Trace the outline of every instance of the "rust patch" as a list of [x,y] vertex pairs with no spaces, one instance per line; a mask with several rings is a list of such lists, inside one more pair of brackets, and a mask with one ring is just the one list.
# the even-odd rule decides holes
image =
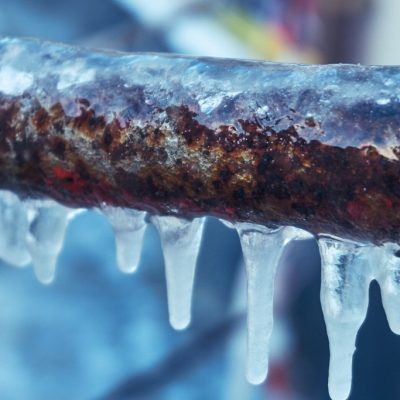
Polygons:
[[48,132],[50,124],[50,118],[48,113],[47,110],[42,107],[35,112],[35,113],[32,118],[32,122],[34,127],[38,134],[44,134]]
[[89,139],[94,139],[102,134],[106,125],[106,121],[104,115],[97,116],[95,110],[90,107],[90,102],[85,99],[79,99],[79,105],[80,115],[72,118],[69,124],[73,129],[78,130],[81,134]]
[[[81,98],[73,102],[79,110],[79,115],[74,117],[57,102],[47,110],[32,98],[32,114],[29,125],[27,116],[21,111],[18,98],[0,98],[0,181],[2,186],[33,195],[48,195],[69,205],[84,206],[95,206],[102,202],[163,213],[178,213],[185,216],[208,214],[230,219],[265,224],[295,225],[315,233],[327,233],[380,243],[386,240],[398,242],[400,229],[400,161],[385,159],[377,147],[369,145],[341,148],[302,136],[301,126],[320,130],[320,122],[308,117],[300,121],[298,117],[285,129],[276,130],[276,122],[255,119],[232,121],[231,125],[224,124],[214,129],[200,123],[195,113],[183,105],[155,111],[151,121],[137,125],[128,111],[117,114],[107,123],[105,115],[97,113],[89,100]],[[146,111],[138,104],[134,103],[141,113]],[[165,111],[166,119],[158,118]],[[66,138],[66,128],[72,133]]]

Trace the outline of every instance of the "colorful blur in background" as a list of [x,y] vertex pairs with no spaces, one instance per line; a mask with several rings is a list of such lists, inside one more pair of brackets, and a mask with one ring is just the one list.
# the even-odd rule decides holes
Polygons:
[[[168,324],[163,258],[159,239],[154,227],[148,227],[139,270],[133,275],[125,275],[116,270],[115,245],[111,227],[105,218],[93,210],[79,215],[71,222],[59,261],[56,280],[51,286],[43,286],[36,281],[31,268],[18,269],[2,263],[0,267],[0,400],[121,400],[125,399],[196,400],[214,399],[241,400],[327,400],[328,343],[319,300],[320,260],[315,241],[298,242],[289,246],[282,260],[276,285],[275,324],[271,347],[270,373],[266,384],[251,387],[245,380],[246,328],[246,285],[240,245],[236,233],[212,218],[208,219],[196,276],[192,323],[186,331],[175,332]],[[253,58],[284,62],[319,63],[343,62],[375,64],[400,64],[400,26],[398,19],[400,4],[397,0],[66,0],[0,0],[0,35],[29,36],[91,47],[131,51],[171,52],[224,57]],[[371,286],[371,302],[366,322],[358,337],[351,400],[391,400],[400,398],[400,338],[390,333],[382,308],[378,285]]]

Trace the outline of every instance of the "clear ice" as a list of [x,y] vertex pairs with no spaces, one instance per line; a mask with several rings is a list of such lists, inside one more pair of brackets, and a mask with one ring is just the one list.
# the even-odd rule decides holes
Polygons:
[[268,371],[269,344],[273,326],[273,305],[274,283],[278,265],[285,245],[291,240],[310,237],[308,233],[295,228],[286,228],[270,229],[259,225],[243,223],[237,223],[236,227],[240,239],[247,276],[247,339],[248,345],[246,374],[248,381],[253,384],[261,384],[266,378]]
[[[358,332],[366,316],[368,305],[369,285],[374,278],[380,285],[383,304],[390,328],[395,334],[400,334],[400,245],[389,242],[381,246],[366,245],[333,237],[323,236],[318,239],[321,256],[321,303],[329,339],[330,355],[328,388],[332,400],[346,400],[351,390],[353,356]],[[250,383],[261,384],[267,376],[269,346],[273,325],[273,310],[274,282],[280,257],[286,244],[291,240],[300,240],[312,238],[309,233],[293,227],[283,227],[272,229],[253,224],[222,221],[227,226],[238,231],[246,267],[247,283],[248,330],[247,337],[247,378]],[[57,259],[62,246],[68,222],[79,210],[70,209],[50,200],[21,200],[12,192],[0,190],[0,258],[13,265],[24,266],[32,262],[35,273],[40,282],[49,283],[54,279]],[[152,216],[151,221],[159,232],[165,261],[169,315],[171,325],[176,329],[184,329],[189,325],[191,318],[191,305],[196,265],[206,218],[188,220],[171,216]],[[147,213],[135,210],[103,206],[102,210],[112,225],[115,235],[118,266],[124,272],[134,272],[138,266],[147,219]]]
[[62,247],[67,226],[70,218],[74,215],[76,211],[63,206],[53,201],[29,200],[26,204],[27,213],[30,224],[26,239],[27,247],[32,259],[33,267],[36,276],[39,281],[47,284],[53,281],[55,274],[57,259]]
[[360,244],[328,238],[319,238],[322,268],[321,283],[321,303],[326,325],[330,350],[329,377],[328,387],[330,395],[333,400],[343,400],[348,398],[351,389],[352,375],[352,363],[357,334],[367,314],[369,287],[373,274],[368,259],[368,251]]
[[247,279],[247,314],[248,334],[247,369],[246,367],[248,381],[253,384],[260,384],[265,380],[268,370],[268,363],[269,345],[273,324],[273,302],[274,282],[278,264],[283,248],[284,242],[284,238],[282,234],[282,228],[277,230],[271,230],[267,228],[244,224],[238,224],[237,228],[239,235],[246,269]]
[[164,256],[166,274],[169,317],[172,327],[178,330],[184,329],[190,324],[191,316],[191,305],[195,271],[198,256],[205,222],[205,218],[196,218],[190,221],[172,216],[154,216],[150,219],[156,227],[159,233]]
[[135,272],[139,264],[144,235],[147,225],[146,220],[146,212],[139,211],[131,209],[103,206],[102,210],[108,219],[113,228],[115,237],[117,264],[122,272],[129,273]]
[[2,190],[0,192],[0,258],[9,263],[18,266],[23,266],[27,264],[32,260],[26,245],[26,236],[29,228],[29,224],[24,205],[14,193]]
[[365,318],[368,306],[369,286],[374,279],[380,284],[382,301],[390,328],[395,334],[400,334],[400,315],[399,311],[400,301],[400,246],[392,243],[387,243],[381,246],[364,245],[335,238],[319,238],[319,243],[322,265],[321,300],[330,346],[329,387],[330,396],[334,400],[347,399],[350,393],[352,377],[352,362],[357,334]]
[[376,278],[380,286],[381,290],[382,301],[390,328],[396,334],[400,334],[400,251],[400,245],[390,243],[374,250],[378,253],[375,258]]

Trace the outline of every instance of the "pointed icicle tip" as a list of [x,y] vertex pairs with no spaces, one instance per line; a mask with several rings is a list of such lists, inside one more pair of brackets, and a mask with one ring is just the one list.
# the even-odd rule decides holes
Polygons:
[[150,219],[156,227],[159,233],[163,250],[166,273],[167,290],[169,317],[171,325],[174,329],[180,330],[184,329],[190,324],[191,318],[191,304],[196,264],[200,248],[205,221],[205,218],[196,218],[191,221],[171,216],[154,216]]
[[120,270],[125,273],[132,273],[136,271],[139,265],[143,241],[147,225],[146,220],[146,212],[123,208],[105,206],[102,207],[102,211],[112,226],[115,235],[116,251],[117,264]]
[[36,200],[32,201],[27,201],[26,205],[28,216],[30,223],[29,231],[26,238],[28,249],[32,259],[34,272],[37,278],[41,283],[48,284],[54,280],[56,267],[58,256],[61,251],[69,218],[75,211],[61,205],[52,201],[41,201]]
[[326,325],[330,350],[329,377],[328,387],[330,396],[334,400],[346,400],[350,394],[352,378],[352,363],[357,334],[366,316],[368,305],[369,286],[373,276],[368,261],[368,248],[359,244],[325,237],[318,240],[321,256],[322,275],[321,280],[321,303]]

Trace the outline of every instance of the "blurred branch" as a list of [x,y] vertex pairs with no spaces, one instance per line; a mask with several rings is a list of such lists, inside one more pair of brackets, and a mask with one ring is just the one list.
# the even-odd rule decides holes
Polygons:
[[192,373],[196,369],[216,352],[227,340],[234,331],[243,315],[236,315],[225,319],[221,322],[203,332],[198,333],[190,341],[171,353],[157,365],[151,368],[147,371],[133,376],[125,380],[117,386],[106,395],[99,398],[99,400],[120,400],[138,398],[142,399],[146,396],[153,395],[164,386],[175,381],[184,375]]

